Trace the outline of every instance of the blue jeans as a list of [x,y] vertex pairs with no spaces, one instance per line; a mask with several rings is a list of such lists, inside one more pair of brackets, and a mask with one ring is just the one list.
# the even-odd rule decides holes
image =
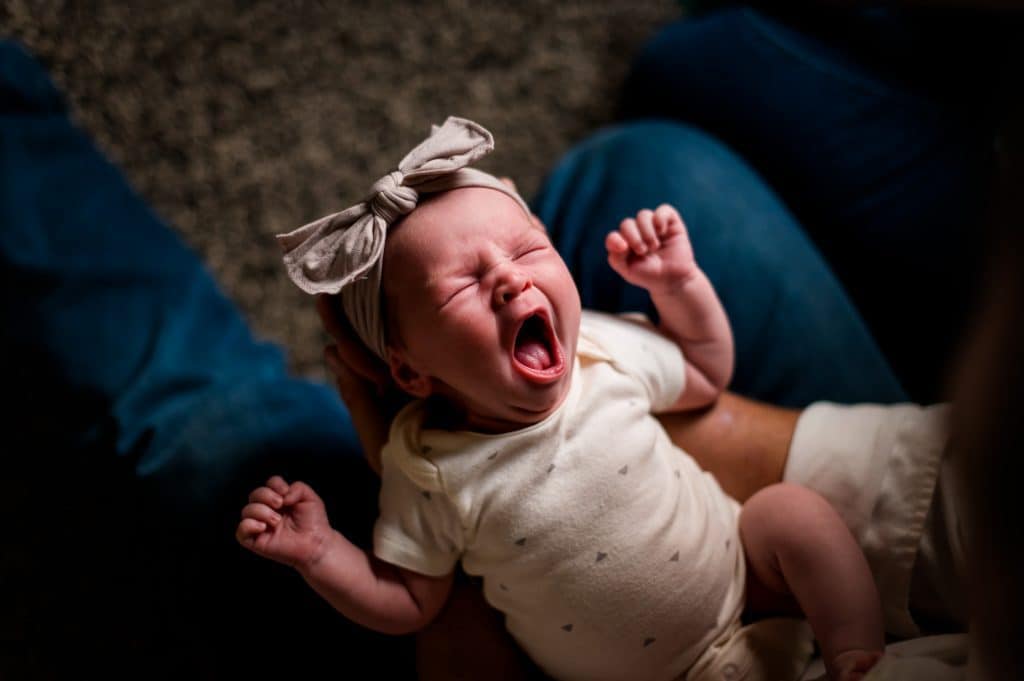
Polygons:
[[816,400],[896,402],[906,396],[835,278],[780,200],[738,156],[705,133],[671,121],[641,121],[601,131],[570,151],[547,179],[534,204],[574,274],[584,306],[608,311],[637,310],[658,318],[646,292],[625,283],[607,264],[604,237],[622,218],[666,201],[678,207],[686,222],[697,260],[715,287],[730,318],[736,345],[736,365],[731,390],[775,404],[799,407]]
[[[991,55],[987,67],[967,71],[963,65],[986,61],[979,45],[987,34],[991,41],[1017,39],[971,22],[962,21],[958,37],[972,39],[966,51],[960,42],[952,52],[923,26],[914,28],[855,9],[841,32],[860,36],[860,50],[837,44],[750,9],[737,8],[672,23],[651,39],[636,59],[623,96],[624,114],[631,118],[666,118],[691,124],[722,140],[763,176],[819,248],[852,299],[912,400],[928,403],[940,399],[950,361],[964,333],[977,286],[993,125],[985,116],[984,87],[999,63]],[[868,47],[886,54],[886,63],[880,66],[867,56]]]
[[[337,616],[289,570],[247,554],[233,542],[233,528],[248,491],[274,472],[309,481],[322,492],[335,526],[362,545],[368,545],[376,497],[376,484],[363,463],[349,417],[332,388],[288,375],[280,350],[256,339],[194,253],[161,222],[69,118],[64,102],[40,65],[12,43],[0,44],[0,297],[5,384],[15,403],[2,415],[7,470],[12,476],[5,515],[24,519],[10,531],[1,598],[28,635],[21,655],[2,661],[13,677],[46,659],[58,675],[87,667],[151,678],[207,670],[213,674],[297,672],[366,661],[386,677],[409,672],[409,644],[363,631]],[[699,259],[720,293],[735,328],[738,358],[735,389],[761,399],[798,406],[817,399],[895,401],[905,396],[848,299],[786,208],[740,158],[705,134],[676,123],[648,121],[603,130],[571,151],[552,173],[534,204],[576,275],[585,305],[611,310],[650,309],[645,295],[614,278],[604,261],[603,236],[623,216],[664,201],[677,204],[686,218]],[[305,652],[279,661],[261,652],[268,646]],[[100,626],[92,613],[102,608],[114,624]],[[247,640],[243,654],[232,641]]]
[[[273,472],[307,480],[323,491],[334,523],[354,540],[368,546],[376,502],[376,480],[363,461],[348,414],[331,387],[289,376],[281,350],[256,338],[197,257],[153,212],[70,119],[64,102],[42,67],[13,43],[0,43],[0,355],[9,407],[2,414],[4,477],[9,489],[0,507],[13,522],[2,553],[0,676],[15,678],[67,677],[89,668],[99,674],[145,678],[286,674],[338,664],[338,652],[371,660],[384,677],[402,676],[412,665],[411,646],[355,627],[336,614],[288,570],[245,553],[234,541],[234,529],[249,492]],[[280,649],[322,651],[295,669],[293,656],[261,655],[267,645]]]

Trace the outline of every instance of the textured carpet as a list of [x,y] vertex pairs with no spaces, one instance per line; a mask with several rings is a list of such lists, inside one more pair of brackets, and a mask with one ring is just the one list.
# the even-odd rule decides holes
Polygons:
[[211,2],[207,0],[112,2],[24,2],[0,1],[0,31],[24,42],[48,67],[68,95],[78,119],[154,207],[207,261],[228,294],[237,301],[260,335],[286,346],[297,371],[321,376],[322,337],[312,303],[286,280],[272,236],[360,200],[372,181],[385,172],[436,123],[451,113],[476,119],[495,133],[497,148],[481,167],[513,177],[528,198],[561,152],[612,117],[615,99],[632,55],[653,30],[680,14],[673,0],[643,0],[619,3],[530,0],[504,3],[442,2]]

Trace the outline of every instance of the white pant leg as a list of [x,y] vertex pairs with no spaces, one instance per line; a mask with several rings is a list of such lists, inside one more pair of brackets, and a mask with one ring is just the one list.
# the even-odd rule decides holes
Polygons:
[[797,424],[783,479],[802,484],[822,494],[839,512],[864,550],[882,597],[887,632],[900,637],[920,636],[921,629],[912,612],[923,622],[942,620],[965,624],[962,619],[962,545],[958,518],[961,505],[951,475],[941,476],[948,437],[946,404],[924,407],[913,405],[840,405],[819,402],[806,409]]

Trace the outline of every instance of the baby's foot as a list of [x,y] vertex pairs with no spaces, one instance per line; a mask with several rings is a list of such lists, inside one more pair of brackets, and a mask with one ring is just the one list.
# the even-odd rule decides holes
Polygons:
[[854,649],[845,651],[837,655],[833,662],[829,676],[831,681],[859,681],[878,662],[883,652],[877,651]]

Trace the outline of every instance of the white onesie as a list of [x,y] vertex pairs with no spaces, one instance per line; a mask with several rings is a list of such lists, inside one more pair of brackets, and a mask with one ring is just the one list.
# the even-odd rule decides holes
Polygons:
[[630,320],[587,311],[583,316],[570,392],[562,406],[544,421],[511,433],[498,435],[421,429],[425,407],[417,401],[396,416],[383,456],[381,512],[374,534],[375,555],[386,561],[426,575],[447,575],[461,558],[466,573],[483,577],[486,601],[505,614],[508,631],[546,672],[559,679],[679,679],[707,650],[736,632],[744,598],[745,562],[738,534],[738,505],[688,455],[673,445],[653,414],[674,404],[683,389],[684,363],[677,345]]

